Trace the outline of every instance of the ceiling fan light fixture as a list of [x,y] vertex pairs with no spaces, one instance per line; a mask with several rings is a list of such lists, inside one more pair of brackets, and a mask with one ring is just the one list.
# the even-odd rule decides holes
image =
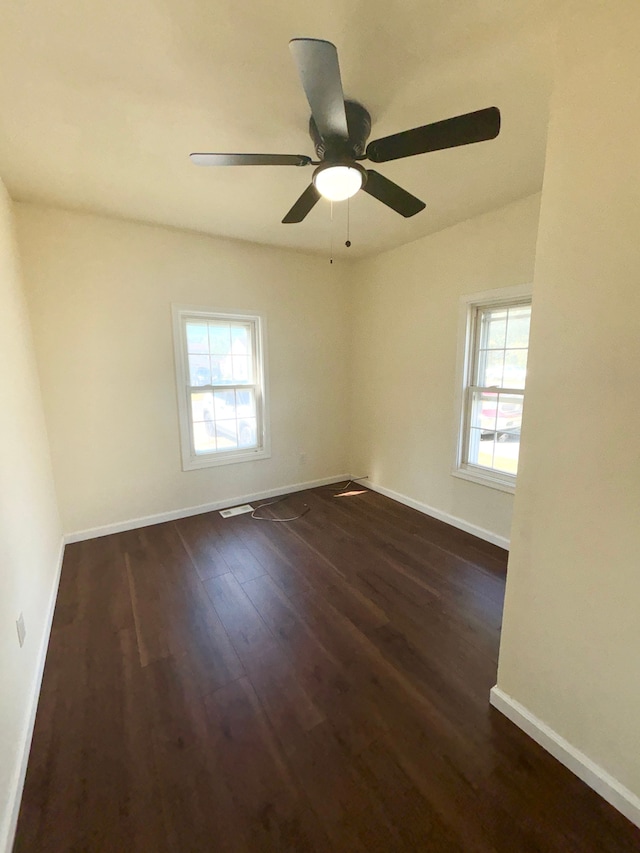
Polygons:
[[343,201],[355,195],[364,185],[366,178],[366,171],[356,163],[347,165],[343,164],[324,164],[314,171],[313,182],[318,192],[325,198],[331,201]]

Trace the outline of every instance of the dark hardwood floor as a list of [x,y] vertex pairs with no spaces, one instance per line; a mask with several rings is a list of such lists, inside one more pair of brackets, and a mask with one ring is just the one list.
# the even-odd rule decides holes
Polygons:
[[505,552],[371,492],[336,498],[332,488],[298,494],[264,512],[283,518],[309,504],[311,511],[295,522],[279,525],[242,516],[225,520],[213,513],[67,546],[16,840],[16,851],[363,851],[479,851],[579,853],[640,850],[640,832],[487,703],[495,679],[506,565]]

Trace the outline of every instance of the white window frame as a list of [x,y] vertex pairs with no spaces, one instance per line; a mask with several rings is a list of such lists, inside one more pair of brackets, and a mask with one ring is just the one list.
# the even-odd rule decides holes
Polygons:
[[465,461],[468,438],[468,421],[470,410],[470,380],[474,366],[475,355],[474,348],[476,336],[475,321],[478,308],[510,306],[532,302],[532,285],[528,283],[466,295],[460,298],[460,306],[458,332],[458,347],[456,377],[455,423],[454,427],[456,439],[452,476],[514,494],[517,475],[485,468]]
[[[183,471],[270,458],[270,448],[267,377],[266,362],[266,318],[257,312],[232,313],[207,307],[173,304],[172,309],[177,398],[182,462]],[[251,323],[253,329],[257,430],[257,447],[196,454],[193,444],[193,431],[191,411],[191,394],[193,390],[190,380],[186,338],[186,321],[191,320],[217,320]],[[198,390],[216,390],[217,385],[196,386]],[[231,390],[234,385],[220,386]]]

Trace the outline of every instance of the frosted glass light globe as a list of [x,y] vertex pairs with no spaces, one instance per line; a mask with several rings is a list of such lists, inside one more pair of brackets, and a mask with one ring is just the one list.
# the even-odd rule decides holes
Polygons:
[[314,176],[314,184],[321,195],[331,201],[342,201],[354,196],[362,186],[363,182],[361,173],[357,168],[341,165],[335,165],[318,170]]

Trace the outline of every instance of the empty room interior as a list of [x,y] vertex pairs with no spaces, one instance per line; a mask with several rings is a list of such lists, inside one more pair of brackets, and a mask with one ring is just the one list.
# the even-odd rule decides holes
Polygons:
[[54,4],[5,2],[0,25],[0,851],[151,853],[158,851],[440,851],[574,853],[640,851],[640,51],[640,7],[635,0],[472,0],[397,4],[320,0],[316,4],[97,0]]

